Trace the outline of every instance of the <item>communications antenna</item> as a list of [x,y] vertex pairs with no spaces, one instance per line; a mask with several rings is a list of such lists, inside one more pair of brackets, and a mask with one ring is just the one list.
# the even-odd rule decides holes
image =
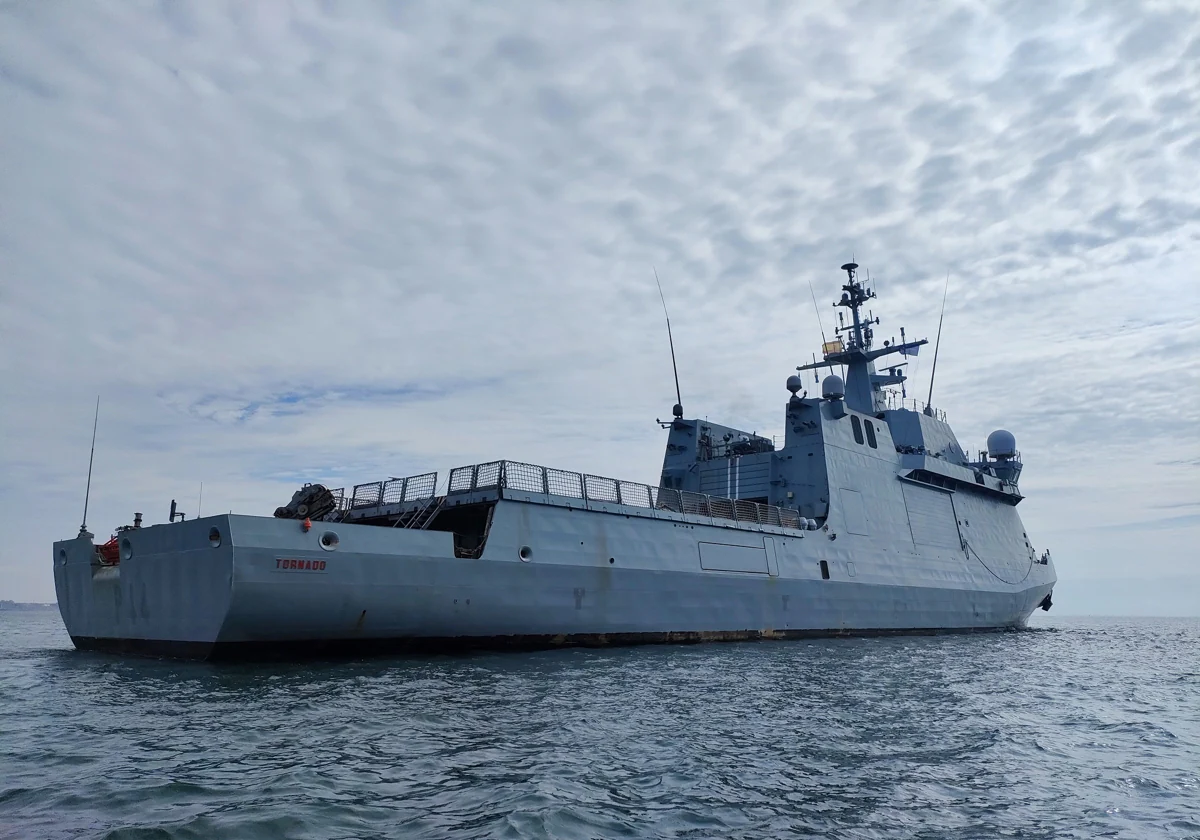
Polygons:
[[96,435],[98,423],[99,394],[96,401],[91,449],[89,457],[89,464],[85,494],[85,504],[83,514],[83,518],[79,534],[81,535],[88,533],[86,527],[86,520],[88,507],[90,496],[90,483],[92,475]]
[[948,292],[949,272],[948,270],[946,277],[944,292],[937,336],[935,343],[935,352],[931,374],[931,378],[929,392],[926,405],[926,414],[929,414],[931,410],[931,405],[938,355],[940,344],[946,299]]
[[670,322],[667,307],[656,268],[652,266],[664,312],[668,334],[677,400],[672,410],[673,417],[677,420],[683,418],[683,410],[677,365]]

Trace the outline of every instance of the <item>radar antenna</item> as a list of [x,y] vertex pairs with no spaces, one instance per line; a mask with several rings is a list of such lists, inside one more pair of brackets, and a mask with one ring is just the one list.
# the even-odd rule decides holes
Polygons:
[[946,278],[938,330],[937,337],[935,341],[935,352],[931,374],[931,378],[929,392],[926,405],[926,414],[930,411],[935,377],[938,354],[940,347],[940,337],[942,332],[942,328],[946,299],[948,292],[949,272],[948,270]]
[[79,534],[81,535],[88,533],[86,527],[86,521],[88,506],[90,498],[90,484],[93,466],[96,435],[98,424],[99,395],[98,394],[95,410],[93,430],[93,434],[89,459],[89,464],[85,494],[85,504],[83,514],[83,518]]
[[682,419],[683,411],[676,358],[673,344],[673,340],[667,307],[656,268],[652,266],[664,312],[668,334],[676,391],[677,401],[672,410],[674,419]]

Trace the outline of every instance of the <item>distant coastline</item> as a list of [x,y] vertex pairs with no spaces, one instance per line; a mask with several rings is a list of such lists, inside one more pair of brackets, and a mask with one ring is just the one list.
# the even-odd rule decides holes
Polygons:
[[32,611],[56,609],[57,605],[53,603],[32,603],[16,602],[9,600],[0,600],[0,611]]

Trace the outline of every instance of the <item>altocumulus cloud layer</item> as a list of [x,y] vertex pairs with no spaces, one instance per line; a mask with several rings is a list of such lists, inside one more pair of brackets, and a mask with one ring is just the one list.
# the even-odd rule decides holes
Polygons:
[[[778,433],[787,376],[821,338],[807,285],[813,283],[828,330],[840,264],[854,254],[878,282],[883,334],[933,335],[945,273],[952,278],[935,400],[970,446],[1000,425],[1015,431],[1027,462],[1023,515],[1037,547],[1051,547],[1063,578],[1189,576],[1200,525],[1200,315],[1194,273],[1200,244],[1200,19],[1194,4],[1078,2],[842,3],[62,3],[0,3],[0,437],[1,597],[50,601],[49,543],[79,528],[93,398],[102,398],[90,525],[102,537],[138,509],[160,522],[172,496],[191,514],[203,481],[205,509],[269,513],[303,479],[351,483],[504,456],[655,482],[673,388],[651,265],[662,275],[673,313],[687,412]],[[923,354],[912,384],[923,395],[930,363]]]

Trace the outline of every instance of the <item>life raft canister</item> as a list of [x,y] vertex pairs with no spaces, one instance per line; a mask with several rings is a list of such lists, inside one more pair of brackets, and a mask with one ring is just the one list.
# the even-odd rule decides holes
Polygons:
[[113,536],[109,541],[95,548],[100,556],[102,562],[109,565],[115,565],[119,564],[119,545],[117,537]]

